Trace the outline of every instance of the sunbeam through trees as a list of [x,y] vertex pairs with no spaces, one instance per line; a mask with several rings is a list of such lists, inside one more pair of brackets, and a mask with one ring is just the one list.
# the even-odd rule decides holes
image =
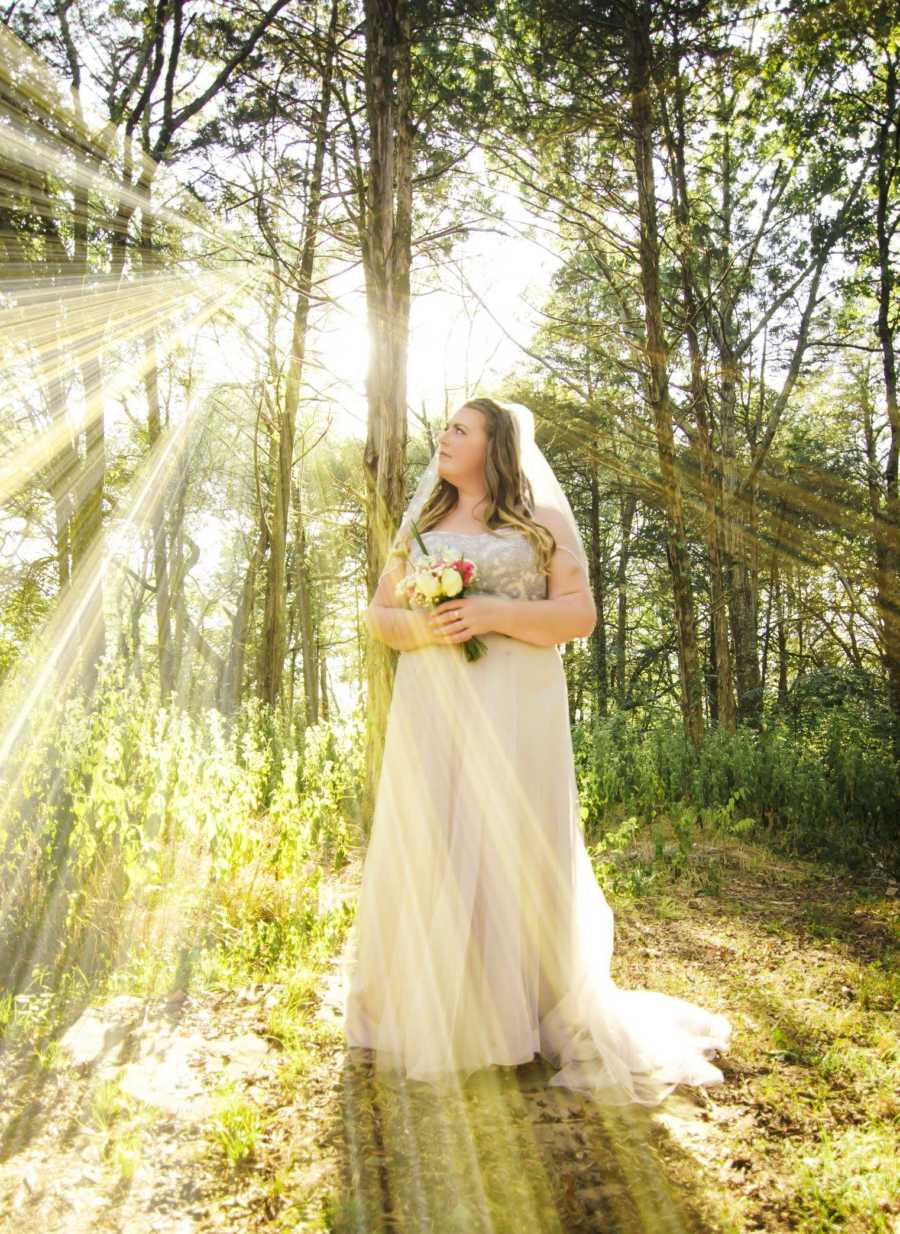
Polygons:
[[[671,1231],[898,1232],[897,959],[900,791],[900,295],[900,18],[881,0],[796,0],[747,6],[721,0],[11,0],[0,24],[0,1119],[0,1227],[56,1231]],[[540,1063],[457,1086],[443,1102],[346,1057],[338,1025],[361,871],[369,844],[400,652],[374,636],[367,615],[403,512],[450,416],[480,395],[531,407],[539,443],[565,488],[588,558],[595,628],[561,645],[581,822],[593,869],[621,920],[621,977],[728,1007],[736,1030],[722,1088],[660,1115],[606,1111],[545,1085]],[[490,740],[475,755],[485,811],[502,780]]]

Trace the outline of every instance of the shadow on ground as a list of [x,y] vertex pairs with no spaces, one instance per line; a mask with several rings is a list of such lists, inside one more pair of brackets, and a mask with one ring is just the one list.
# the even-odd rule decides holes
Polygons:
[[[335,1134],[345,1145],[340,1194],[329,1218],[335,1234],[430,1231],[434,1234],[523,1234],[578,1234],[589,1231],[630,1234],[709,1230],[699,1177],[695,1188],[671,1184],[671,1157],[676,1155],[696,1173],[698,1166],[646,1109],[604,1107],[572,1091],[547,1087],[554,1070],[540,1057],[524,1066],[479,1072],[456,1090],[376,1074],[368,1051],[352,1050],[345,1057],[342,1072],[342,1122]],[[666,1105],[701,1123],[705,1107],[682,1096]],[[663,1148],[670,1166],[662,1164]]]

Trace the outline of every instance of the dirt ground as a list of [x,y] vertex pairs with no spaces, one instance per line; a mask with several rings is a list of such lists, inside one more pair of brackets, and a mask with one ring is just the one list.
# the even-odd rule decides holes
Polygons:
[[897,890],[876,877],[866,886],[808,863],[776,860],[753,849],[717,852],[716,894],[702,892],[702,879],[645,901],[616,906],[615,979],[623,986],[665,989],[731,1015],[733,1046],[718,1062],[726,1083],[707,1089],[680,1088],[655,1110],[604,1108],[577,1093],[546,1086],[552,1071],[543,1061],[476,1074],[462,1088],[438,1090],[377,1075],[366,1051],[347,1051],[341,1032],[346,969],[336,955],[289,1043],[275,1030],[287,988],[267,983],[227,992],[180,991],[166,1001],[120,997],[86,1012],[49,1055],[36,1061],[10,1049],[0,1052],[0,1230],[46,1234],[217,1234],[333,1230],[339,1234],[529,1232],[794,1231],[900,1234],[896,1018]]

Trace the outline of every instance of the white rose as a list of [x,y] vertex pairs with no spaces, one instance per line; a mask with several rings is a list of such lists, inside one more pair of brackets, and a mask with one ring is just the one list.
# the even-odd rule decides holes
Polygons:
[[441,578],[441,586],[445,595],[452,597],[458,594],[463,589],[463,580],[458,570],[452,567],[447,567],[442,571]]
[[438,594],[441,585],[439,579],[429,572],[423,572],[417,580],[416,587],[417,591],[424,597],[429,599],[433,598]]
[[446,545],[445,545],[442,551],[441,559],[445,561],[454,561],[459,559],[459,553],[456,548]]

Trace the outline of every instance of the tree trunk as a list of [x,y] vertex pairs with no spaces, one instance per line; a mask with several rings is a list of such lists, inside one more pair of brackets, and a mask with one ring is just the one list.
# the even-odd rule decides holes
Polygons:
[[675,464],[674,434],[668,378],[668,346],[664,333],[660,279],[655,176],[653,162],[653,120],[650,107],[651,55],[649,36],[650,6],[642,4],[635,7],[629,27],[630,43],[630,103],[640,227],[640,263],[646,337],[648,396],[654,424],[661,477],[661,501],[667,524],[667,557],[670,571],[678,639],[678,654],[681,685],[680,700],[685,732],[696,749],[703,740],[703,688],[697,640],[693,592],[681,487]]
[[690,360],[692,410],[697,428],[697,449],[701,496],[704,506],[701,529],[706,551],[709,583],[712,644],[710,658],[711,676],[715,694],[710,710],[719,724],[731,732],[736,728],[736,716],[728,626],[728,615],[722,565],[721,538],[721,481],[712,443],[712,419],[709,413],[709,393],[704,374],[698,326],[701,299],[696,286],[691,204],[686,171],[685,149],[684,82],[677,43],[674,49],[674,85],[671,120],[664,92],[661,97],[671,172],[674,212],[680,244],[679,256],[681,275],[684,326]]
[[701,490],[704,500],[703,534],[706,551],[710,596],[710,612],[711,632],[715,650],[715,672],[713,684],[715,693],[715,714],[718,723],[728,731],[736,731],[737,715],[733,679],[731,647],[729,639],[729,609],[722,562],[721,529],[723,524],[720,494],[720,478],[714,464],[714,453],[711,448],[708,426],[705,422],[700,432],[700,464]]
[[[83,683],[88,690],[92,687],[106,646],[103,562],[100,542],[105,476],[104,388],[102,366],[104,318],[99,312],[93,319],[93,335],[82,340],[79,347],[84,406],[83,458],[71,470],[68,466],[70,451],[64,450],[58,459],[57,482],[60,488],[67,478],[70,487],[66,502],[72,512],[65,525],[70,579],[82,565],[78,586],[84,593],[84,601],[80,607],[76,633]],[[89,268],[87,223],[88,217],[88,198],[85,189],[75,190],[76,219],[73,225],[73,249],[70,268],[86,289]],[[73,449],[70,456],[77,458],[77,450]]]
[[708,634],[708,653],[705,674],[706,691],[709,719],[717,724],[719,719],[718,710],[717,679],[716,644],[715,629],[711,619]]
[[[70,440],[57,453],[47,469],[49,490],[53,501],[55,521],[55,543],[57,562],[59,590],[63,591],[70,581],[72,570],[71,521],[74,509],[72,497],[73,485],[80,463],[74,443]],[[59,377],[54,372],[45,381],[45,395],[48,414],[53,423],[60,424],[65,413],[65,394]]]
[[[722,493],[719,540],[723,548],[723,567],[727,583],[727,600],[733,646],[738,720],[747,723],[758,723],[761,716],[762,700],[758,651],[757,617],[749,571],[745,563],[746,529],[752,515],[744,508],[752,493],[742,500],[737,467],[736,422],[737,384],[740,376],[739,365],[734,348],[735,331],[733,302],[729,280],[724,274],[719,281],[719,309],[716,336],[720,362],[720,429],[722,448]],[[733,172],[730,142],[727,131],[723,138],[721,170],[723,200],[721,214],[722,240],[722,270],[729,270],[731,261],[732,186]]]
[[82,667],[82,682],[89,691],[95,682],[99,663],[105,652],[106,639],[105,630],[103,561],[100,539],[102,528],[102,507],[105,483],[105,439],[103,401],[103,382],[100,355],[100,340],[98,336],[95,348],[81,366],[87,425],[84,435],[85,456],[75,487],[76,510],[69,524],[73,575],[83,563],[84,569],[79,585],[86,592],[78,623],[78,641]]
[[776,563],[773,585],[775,590],[776,626],[776,632],[778,656],[778,674],[777,705],[779,709],[783,709],[787,706],[788,688],[787,632],[786,622],[784,590],[780,566]]
[[[175,670],[171,623],[171,602],[166,518],[169,487],[167,477],[162,475],[160,487],[151,495],[150,528],[152,537],[158,667],[161,697],[166,700],[174,686]],[[143,382],[147,408],[148,445],[151,453],[163,434],[160,401],[156,328],[150,321],[144,333]],[[143,202],[140,227],[141,278],[149,283],[158,268],[153,249],[153,213],[151,205],[152,179],[146,176],[141,182],[140,191]]]
[[898,404],[897,362],[894,337],[896,314],[894,291],[896,279],[895,260],[891,247],[896,225],[889,213],[895,192],[900,142],[900,116],[896,57],[887,56],[884,65],[884,112],[878,135],[878,165],[876,211],[876,234],[878,253],[878,305],[877,332],[880,346],[889,434],[888,447],[883,470],[883,503],[879,502],[873,512],[876,552],[876,603],[879,617],[889,705],[893,719],[893,746],[895,758],[900,759],[900,495],[898,491],[898,463],[900,459],[900,408]]
[[601,542],[599,516],[600,507],[597,468],[594,464],[591,469],[590,486],[591,504],[591,578],[594,600],[597,613],[597,623],[591,637],[592,666],[597,715],[604,718],[608,715],[609,684],[607,638],[605,615],[604,558]]
[[[412,191],[411,39],[408,0],[365,0],[365,77],[369,143],[368,181],[361,238],[370,330],[372,341],[367,375],[368,427],[364,456],[368,510],[366,556],[368,597],[374,594],[388,548],[402,516],[405,494],[407,351],[408,345]],[[378,640],[370,639],[366,661],[367,687],[367,785],[364,818],[370,819],[380,767],[385,725],[397,654]]]
[[620,501],[620,546],[616,578],[617,608],[615,639],[615,670],[616,704],[620,710],[626,706],[626,668],[628,603],[627,570],[630,557],[630,548],[632,527],[638,500],[633,492],[622,493]]
[[253,551],[248,562],[237,608],[232,621],[231,640],[229,653],[224,662],[218,690],[218,704],[222,711],[229,715],[239,705],[243,692],[244,670],[252,627],[255,603],[257,578],[263,562],[268,542],[268,534],[263,522]]
[[330,718],[330,712],[328,696],[327,671],[327,656],[325,646],[318,642],[318,655],[320,671],[319,700],[319,713],[324,722]]
[[283,401],[278,418],[278,435],[273,473],[270,543],[267,571],[260,680],[259,686],[262,699],[274,707],[281,696],[287,644],[287,593],[286,560],[292,486],[291,482],[297,416],[305,356],[313,276],[322,199],[323,172],[327,145],[338,10],[337,0],[333,0],[327,46],[322,73],[321,97],[316,125],[315,144],[297,275],[297,291],[292,324],[291,354],[287,372]]
[[318,648],[319,636],[314,614],[313,595],[306,552],[306,537],[303,512],[298,492],[296,499],[296,569],[295,594],[302,663],[305,712],[305,721],[308,726],[318,724],[320,716],[319,665]]
[[[185,508],[189,478],[188,458],[183,452],[178,463],[177,476],[172,487],[174,495],[171,511],[167,518],[169,529],[167,544],[167,557],[169,565],[167,588],[171,615],[168,654],[169,689],[178,692],[179,701],[185,704],[190,702],[184,687],[191,684],[190,675],[184,672],[184,651],[189,638],[191,650],[203,650],[205,643],[200,632],[192,626],[185,597],[185,580],[200,558],[200,549],[185,533]],[[186,542],[189,552],[185,551]]]

